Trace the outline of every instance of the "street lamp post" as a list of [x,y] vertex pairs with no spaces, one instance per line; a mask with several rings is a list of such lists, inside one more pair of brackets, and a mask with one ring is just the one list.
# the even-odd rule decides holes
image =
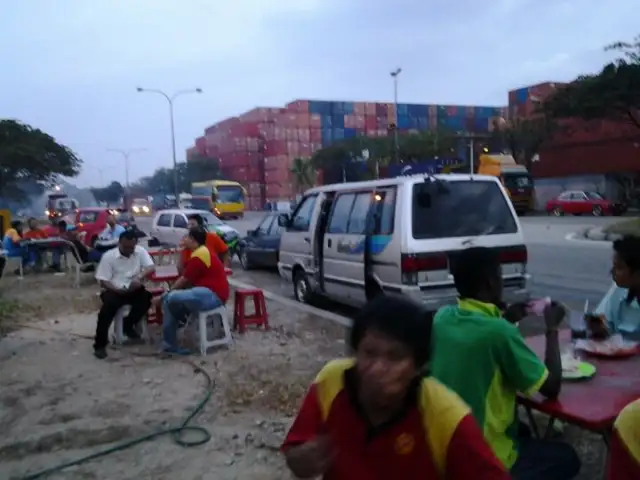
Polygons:
[[119,149],[107,149],[108,152],[112,152],[117,153],[123,156],[124,161],[125,165],[125,181],[126,187],[128,190],[130,186],[129,169],[129,161],[130,157],[133,153],[137,153],[146,151],[146,149],[131,149],[127,150]]
[[389,73],[393,79],[394,85],[394,95],[395,117],[394,140],[394,159],[396,164],[399,163],[399,149],[398,126],[398,77],[402,70],[400,67],[395,70]]
[[202,93],[202,89],[198,88],[178,91],[171,95],[169,95],[162,90],[137,87],[137,91],[143,93],[154,93],[160,95],[166,99],[169,105],[171,135],[173,168],[174,194],[177,202],[179,196],[177,162],[176,149],[174,115],[174,101],[178,96],[187,94],[198,93],[198,94]]

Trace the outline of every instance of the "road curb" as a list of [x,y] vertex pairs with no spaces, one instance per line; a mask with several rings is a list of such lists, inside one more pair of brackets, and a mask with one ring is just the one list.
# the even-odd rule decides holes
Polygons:
[[[265,298],[280,303],[289,307],[305,313],[315,315],[338,324],[344,327],[351,327],[353,321],[347,317],[346,317],[315,307],[301,303],[263,289]],[[231,278],[229,278],[229,284],[237,288],[249,289],[260,288]]]
[[610,247],[613,241],[607,240],[593,240],[582,237],[583,238],[579,238],[577,233],[570,233],[565,236],[565,240],[573,242],[584,243],[593,245]]

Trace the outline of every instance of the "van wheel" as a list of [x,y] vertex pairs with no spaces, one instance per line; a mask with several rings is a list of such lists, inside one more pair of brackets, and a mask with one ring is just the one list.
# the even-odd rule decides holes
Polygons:
[[308,281],[307,277],[305,273],[301,268],[295,272],[293,280],[294,294],[295,298],[298,302],[306,304],[310,304],[312,300],[313,295],[311,291],[311,287]]
[[593,216],[602,216],[603,214],[603,208],[597,205],[593,207],[592,212]]
[[564,214],[561,208],[560,207],[556,207],[552,210],[552,214],[557,217],[563,216]]

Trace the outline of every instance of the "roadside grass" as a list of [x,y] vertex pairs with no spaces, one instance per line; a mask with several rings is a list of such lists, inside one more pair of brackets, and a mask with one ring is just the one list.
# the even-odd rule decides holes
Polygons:
[[19,302],[13,299],[7,298],[5,292],[0,288],[0,338],[9,331],[10,327],[9,323],[12,321],[19,310]]
[[625,235],[640,236],[640,218],[635,218],[622,221],[609,225],[602,230],[608,234],[621,235]]

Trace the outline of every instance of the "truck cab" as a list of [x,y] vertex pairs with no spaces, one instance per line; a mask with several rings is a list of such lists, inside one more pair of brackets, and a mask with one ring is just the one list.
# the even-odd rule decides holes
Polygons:
[[478,174],[489,175],[498,177],[507,192],[516,212],[520,215],[524,215],[533,209],[534,199],[534,191],[532,178],[525,166],[517,164],[513,156],[501,154],[486,154],[479,157]]

